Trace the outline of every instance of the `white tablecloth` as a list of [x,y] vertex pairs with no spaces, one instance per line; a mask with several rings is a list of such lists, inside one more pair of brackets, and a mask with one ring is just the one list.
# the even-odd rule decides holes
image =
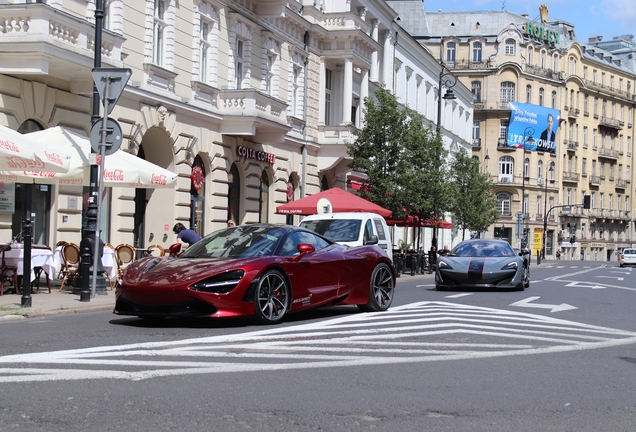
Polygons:
[[[54,253],[49,249],[32,247],[31,252],[31,263],[30,280],[35,281],[35,274],[33,269],[37,267],[42,267],[45,272],[52,278],[58,267],[55,262]],[[23,244],[11,244],[11,250],[5,252],[5,262],[7,266],[16,266],[18,275],[23,275],[23,267],[24,253]]]
[[[103,252],[102,260],[102,265],[112,281],[117,275],[117,266],[115,258],[115,251],[108,247],[104,247]],[[60,270],[62,263],[62,256],[61,254],[62,246],[58,246],[55,250],[53,257],[56,272]]]

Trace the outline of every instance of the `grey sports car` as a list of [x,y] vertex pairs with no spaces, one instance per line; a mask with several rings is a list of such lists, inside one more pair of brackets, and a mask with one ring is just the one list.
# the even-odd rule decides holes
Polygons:
[[435,282],[437,290],[445,290],[453,288],[478,288],[522,290],[529,287],[529,260],[524,252],[516,253],[506,241],[489,239],[472,239],[460,243],[452,249],[449,255],[439,257],[436,271]]

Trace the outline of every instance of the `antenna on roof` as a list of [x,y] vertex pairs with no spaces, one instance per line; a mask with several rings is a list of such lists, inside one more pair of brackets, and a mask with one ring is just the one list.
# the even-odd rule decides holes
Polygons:
[[505,5],[505,0],[502,1],[502,6],[501,10],[505,10],[506,4]]

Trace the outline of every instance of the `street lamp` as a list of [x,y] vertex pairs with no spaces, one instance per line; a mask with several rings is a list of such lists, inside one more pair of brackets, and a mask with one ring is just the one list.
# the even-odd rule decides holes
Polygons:
[[547,207],[547,200],[548,178],[547,171],[554,174],[554,166],[551,164],[546,172],[545,186],[544,207],[544,224],[543,228],[542,249],[542,257],[545,261],[546,247],[547,227],[548,221],[547,223],[549,211]]
[[[439,76],[437,100],[438,98],[436,133],[437,137],[441,137],[441,121],[442,99],[449,100],[457,99],[452,90],[452,89],[457,83],[457,79],[444,65],[440,57],[441,68]],[[432,244],[437,247],[437,239],[438,227],[434,227]],[[442,98],[442,90],[444,86],[448,89]]]
[[534,134],[534,128],[528,127],[524,130],[523,141],[523,146],[524,152],[522,156],[522,188],[521,211],[523,214],[523,232],[521,237],[522,241],[521,247],[523,248],[524,242],[527,246],[528,241],[526,237],[525,228],[525,217],[526,213],[525,202],[525,181],[526,175],[525,154],[525,150],[528,145],[532,145],[534,143],[534,139],[532,135]]

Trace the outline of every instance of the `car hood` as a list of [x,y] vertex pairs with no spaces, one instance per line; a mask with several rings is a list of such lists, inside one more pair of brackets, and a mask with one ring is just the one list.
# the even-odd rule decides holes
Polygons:
[[483,263],[484,266],[497,268],[499,266],[500,268],[513,261],[518,261],[518,257],[458,257],[446,256],[448,257],[439,258],[439,261],[443,261],[447,262],[450,266],[454,268],[464,268],[477,263]]
[[198,281],[214,274],[245,267],[256,262],[263,263],[263,257],[256,258],[252,257],[241,259],[217,258],[155,258],[149,257],[134,262],[128,266],[124,275],[124,284],[150,283],[154,285],[181,285]]

